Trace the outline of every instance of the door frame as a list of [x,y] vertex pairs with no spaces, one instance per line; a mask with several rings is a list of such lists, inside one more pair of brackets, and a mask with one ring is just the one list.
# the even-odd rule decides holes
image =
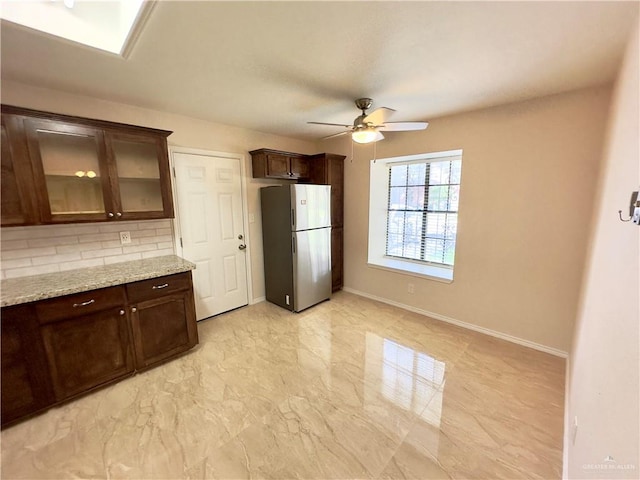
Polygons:
[[215,151],[177,146],[169,146],[169,152],[172,182],[172,189],[175,215],[173,220],[174,240],[174,248],[178,256],[182,256],[183,252],[183,248],[180,243],[180,239],[182,235],[179,214],[178,203],[177,185],[175,173],[175,161],[174,154],[179,153],[219,157],[239,160],[240,164],[242,216],[243,221],[244,239],[248,248],[245,249],[246,259],[245,265],[246,273],[248,305],[254,304],[252,283],[251,238],[249,230],[249,220],[247,207],[248,203],[247,196],[247,181],[245,159],[245,155],[241,154]]

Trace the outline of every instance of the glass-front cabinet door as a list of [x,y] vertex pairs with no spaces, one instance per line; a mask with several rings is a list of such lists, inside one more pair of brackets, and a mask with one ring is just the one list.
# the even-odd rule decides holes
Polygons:
[[165,218],[173,215],[168,160],[166,148],[166,141],[160,138],[129,134],[106,132],[106,139],[107,149],[111,158],[111,175],[118,180],[114,184],[117,188],[116,200],[118,212],[122,214],[122,219]]
[[2,105],[2,225],[43,224],[172,218],[174,214],[167,144],[167,137],[170,131],[38,111]]
[[30,120],[25,123],[30,155],[34,170],[36,188],[42,216],[44,221],[101,221],[115,215],[111,208],[113,204],[109,188],[108,168],[105,162],[103,134],[101,130],[87,127],[44,120]]

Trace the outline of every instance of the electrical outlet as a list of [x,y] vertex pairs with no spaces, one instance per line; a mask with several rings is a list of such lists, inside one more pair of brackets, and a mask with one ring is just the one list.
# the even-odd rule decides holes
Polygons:
[[415,293],[415,287],[413,283],[409,283],[407,289],[408,293],[413,294]]
[[128,232],[120,232],[120,240],[122,245],[131,243],[131,237],[130,232],[126,231]]

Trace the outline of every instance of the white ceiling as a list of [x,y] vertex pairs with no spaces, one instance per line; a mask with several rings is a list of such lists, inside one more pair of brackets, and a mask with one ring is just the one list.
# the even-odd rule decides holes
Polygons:
[[628,37],[638,18],[638,2],[323,2],[258,2],[166,1],[156,3],[128,59],[82,46],[3,21],[1,29],[1,79],[26,83],[298,138],[315,139],[334,133],[341,128],[306,125],[308,120],[350,124],[358,113],[352,100],[365,95],[374,99],[374,106],[386,106],[398,110],[393,120],[429,120],[438,116],[611,82],[614,78]]

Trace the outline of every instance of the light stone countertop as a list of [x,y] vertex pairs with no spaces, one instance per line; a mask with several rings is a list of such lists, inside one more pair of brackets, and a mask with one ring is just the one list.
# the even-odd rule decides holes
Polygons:
[[0,285],[0,307],[10,306],[102,288],[193,270],[196,266],[190,262],[174,255],[131,261],[96,267],[92,267],[18,278],[1,280]]

